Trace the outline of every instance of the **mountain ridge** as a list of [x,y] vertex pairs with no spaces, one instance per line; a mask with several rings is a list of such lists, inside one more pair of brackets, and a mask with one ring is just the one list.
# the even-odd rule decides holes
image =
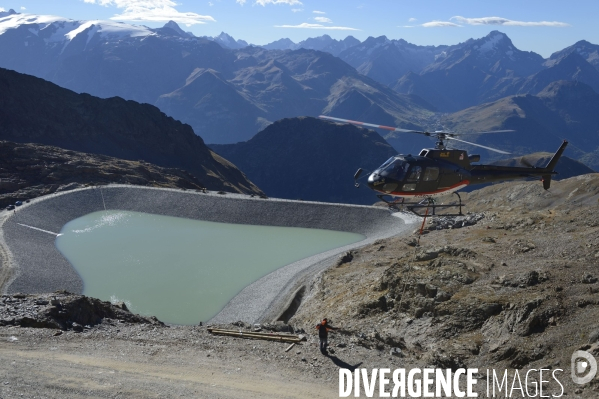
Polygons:
[[513,129],[518,133],[507,133],[500,135],[481,135],[477,143],[489,145],[518,154],[523,154],[540,151],[554,152],[562,139],[567,139],[571,142],[565,153],[595,170],[599,169],[599,157],[592,154],[599,153],[599,137],[588,132],[599,132],[599,116],[595,111],[599,106],[599,95],[589,86],[581,82],[573,81],[557,81],[549,84],[536,95],[513,95],[491,102],[469,108],[447,115],[442,119],[442,123],[446,128],[458,131],[471,132],[504,129]]
[[[191,124],[195,132],[210,143],[231,143],[247,140],[267,125],[278,119],[306,115],[315,116],[340,109],[344,115],[380,115],[389,123],[413,128],[432,111],[423,101],[414,101],[414,97],[400,94],[385,86],[358,73],[348,64],[326,52],[302,49],[291,51],[269,50],[250,46],[235,50],[227,49],[206,39],[183,36],[168,27],[157,30],[118,23],[118,35],[107,32],[117,23],[111,22],[110,29],[104,25],[42,17],[27,22],[19,15],[0,20],[0,26],[7,30],[0,37],[0,52],[11,55],[0,60],[0,66],[48,79],[68,89],[106,98],[115,96],[159,106],[171,116]],[[70,36],[52,46],[38,36],[41,31],[52,30],[52,40],[58,40],[60,28]],[[209,75],[196,76],[197,71],[210,69],[216,72],[209,82]],[[21,25],[6,28],[8,22]],[[196,87],[195,91],[189,89],[190,83]]]
[[0,139],[23,143],[39,143],[77,151],[103,155],[137,161],[142,160],[164,167],[184,169],[194,175],[203,186],[212,189],[249,193],[260,193],[259,189],[252,183],[233,165],[210,151],[201,138],[194,133],[191,127],[165,115],[152,105],[127,101],[120,98],[101,99],[87,94],[78,94],[36,77],[0,68],[0,90],[3,94],[0,98]]

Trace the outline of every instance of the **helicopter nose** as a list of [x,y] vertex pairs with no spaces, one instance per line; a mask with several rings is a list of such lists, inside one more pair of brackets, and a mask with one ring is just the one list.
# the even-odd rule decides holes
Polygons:
[[368,186],[372,189],[374,189],[380,184],[382,179],[380,175],[376,173],[373,173],[369,175],[367,182]]
[[386,193],[390,193],[394,191],[398,187],[398,183],[391,179],[381,176],[376,173],[372,173],[368,178],[367,185],[372,189],[376,191]]

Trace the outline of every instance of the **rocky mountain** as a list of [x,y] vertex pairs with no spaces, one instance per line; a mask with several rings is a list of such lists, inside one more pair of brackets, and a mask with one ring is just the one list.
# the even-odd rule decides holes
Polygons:
[[345,50],[360,44],[360,41],[352,36],[347,36],[345,39],[341,40],[332,39],[328,34],[313,38],[309,38],[296,44],[288,38],[284,38],[260,47],[270,50],[291,50],[304,49],[317,50],[327,52],[335,56],[337,56]]
[[202,38],[212,41],[217,43],[224,48],[229,49],[238,49],[243,48],[249,46],[249,45],[246,41],[241,39],[237,40],[225,32],[221,32],[218,36],[212,37],[206,36],[202,36]]
[[200,190],[204,188],[201,182],[188,172],[181,169],[160,167],[143,161],[130,161],[111,157],[68,150],[56,147],[29,143],[17,143],[6,141],[0,141],[0,208],[14,203],[53,193],[91,185],[101,185],[113,183]]
[[[584,83],[573,81],[558,81],[550,84],[535,96],[531,95],[509,96],[497,101],[469,108],[449,115],[442,119],[442,123],[446,128],[457,131],[471,132],[500,129],[513,129],[517,132],[491,135],[481,135],[476,142],[493,146],[521,155],[538,151],[554,152],[562,139],[568,139],[570,144],[566,151],[569,156],[596,170],[599,169],[599,116],[595,111],[599,105],[599,94]],[[494,154],[488,154],[491,159]]]
[[12,15],[17,14],[15,10],[13,9],[9,9],[8,11],[4,11],[0,12],[0,18],[2,18],[7,17]]
[[355,45],[340,53],[339,57],[352,66],[359,72],[375,80],[388,86],[393,87],[401,77],[408,73],[420,73],[423,69],[437,60],[446,57],[448,51],[461,46],[420,46],[409,43],[402,39],[392,41],[385,36],[375,37],[370,37],[360,44]]
[[167,22],[162,28],[156,30],[156,31],[161,32],[163,32],[167,34],[173,35],[173,33],[168,31],[165,32],[166,29],[170,29],[172,31],[176,34],[182,37],[195,37],[192,32],[187,32],[183,31],[177,23],[171,20],[172,21]]
[[[599,92],[599,77],[596,68],[599,63],[599,46],[583,41],[556,53],[546,60],[536,53],[523,51],[516,48],[506,34],[493,30],[487,36],[454,45],[432,46],[420,46],[409,43],[402,39],[391,40],[384,36],[370,37],[361,43],[350,36],[343,41],[335,41],[327,35],[308,39],[297,44],[287,39],[281,39],[263,47],[269,49],[285,49],[310,48],[328,52],[337,56],[355,68],[360,73],[401,93],[416,95],[439,110],[450,112],[517,94],[537,94],[550,83],[559,80],[581,81]],[[341,51],[331,48],[346,41],[350,45]]]
[[309,38],[298,43],[297,48],[317,50],[327,52],[337,57],[341,52],[354,46],[360,44],[360,41],[352,36],[348,36],[342,40],[333,39],[327,35],[314,38]]
[[237,165],[270,196],[290,199],[361,204],[371,204],[376,202],[376,197],[371,190],[364,187],[358,189],[354,187],[353,175],[360,166],[367,170],[372,170],[397,153],[387,144],[381,136],[372,131],[350,125],[342,125],[307,117],[281,119],[270,125],[247,142],[225,145],[210,145],[213,150]]
[[287,38],[277,40],[261,47],[270,50],[296,50],[302,48],[323,51],[339,57],[353,67],[360,73],[388,86],[393,86],[405,74],[409,72],[420,73],[425,67],[434,62],[437,58],[446,56],[447,51],[462,45],[452,46],[420,46],[409,43],[402,39],[396,40],[391,40],[384,36],[376,37],[370,37],[361,42],[350,35],[342,40],[336,40],[327,35],[318,37],[312,38],[296,43]]
[[591,87],[594,91],[599,93],[599,71],[576,52],[572,52],[558,59],[547,68],[525,79],[521,82],[517,82],[502,92],[516,91],[509,94],[537,94],[543,90],[546,86],[553,82],[564,80],[580,82],[584,83]]
[[545,66],[549,67],[553,65],[561,59],[566,56],[572,53],[576,53],[596,68],[599,68],[599,46],[591,43],[585,40],[581,40],[573,45],[566,48],[560,51],[553,53],[550,58],[545,61]]
[[268,50],[294,50],[296,45],[291,39],[287,38],[282,38],[262,46],[260,46]]
[[252,183],[231,163],[210,151],[199,136],[195,135],[191,127],[164,115],[154,106],[124,100],[120,98],[100,99],[87,94],[78,94],[41,79],[0,68],[0,139],[23,143],[37,143],[56,146],[66,149],[104,155],[134,161],[143,160],[163,167],[184,169],[195,177],[201,185],[210,189],[249,193],[260,193],[259,189]]
[[497,31],[493,31],[483,38],[469,41],[446,52],[444,56],[437,59],[421,71],[418,77],[413,74],[409,74],[401,78],[393,88],[399,92],[415,94],[420,96],[441,110],[448,111],[455,111],[494,99],[499,98],[497,93],[502,91],[503,95],[515,94],[515,88],[511,88],[512,92],[505,93],[504,87],[513,85],[521,80],[542,70],[544,59],[536,53],[518,50],[506,35]]
[[[173,24],[157,29],[104,21],[75,21],[53,17],[16,14],[0,19],[0,53],[7,55],[0,58],[0,66],[41,77],[66,88],[102,97],[118,96],[127,99],[156,105],[167,114],[191,125],[196,133],[210,143],[231,143],[247,140],[270,123],[281,118],[335,112],[337,116],[357,118],[372,116],[384,123],[406,126],[415,126],[430,113],[430,106],[409,96],[402,95],[358,73],[350,66],[328,53],[313,50],[271,51],[255,47],[232,50],[224,48],[212,41],[183,35]],[[224,34],[218,37],[229,40]]]
[[176,118],[189,123],[208,143],[231,143],[246,140],[272,122],[283,118],[307,115],[331,114],[339,117],[379,121],[393,125],[406,126],[415,126],[431,114],[431,106],[418,99],[398,93],[358,73],[344,62],[328,53],[300,49],[295,51],[268,51],[260,48],[248,47],[234,53],[236,60],[222,68],[197,68],[191,72],[184,85],[169,93],[161,95],[155,103],[160,109]]

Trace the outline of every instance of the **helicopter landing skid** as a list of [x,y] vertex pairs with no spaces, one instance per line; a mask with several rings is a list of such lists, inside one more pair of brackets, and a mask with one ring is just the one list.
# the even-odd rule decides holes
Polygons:
[[[407,209],[419,217],[434,216],[463,216],[462,209],[465,204],[462,203],[461,198],[458,192],[452,193],[458,196],[458,204],[437,204],[434,199],[429,197],[425,198],[419,202],[405,202],[405,198],[397,198],[393,201],[389,201],[384,198],[387,195],[377,195],[377,197],[388,205],[390,209],[399,211]],[[445,209],[448,208],[458,208],[460,213],[454,214],[446,214],[436,215],[436,209]],[[424,209],[432,209],[432,213],[428,213],[428,211],[424,214],[418,212]]]

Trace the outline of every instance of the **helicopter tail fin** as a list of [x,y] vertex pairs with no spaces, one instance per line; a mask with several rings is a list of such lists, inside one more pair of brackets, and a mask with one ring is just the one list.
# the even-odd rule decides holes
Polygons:
[[543,186],[545,190],[549,189],[550,187],[552,175],[555,174],[554,169],[556,165],[563,153],[569,141],[564,140],[560,147],[548,163],[544,169],[547,174],[542,176]]

